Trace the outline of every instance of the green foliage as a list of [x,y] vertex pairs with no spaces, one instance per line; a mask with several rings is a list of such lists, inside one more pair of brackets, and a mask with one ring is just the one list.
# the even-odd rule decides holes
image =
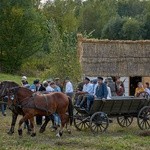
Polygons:
[[42,76],[42,78],[56,77],[65,78],[65,76],[70,76],[75,81],[81,78],[81,70],[76,51],[76,46],[77,42],[76,35],[79,31],[81,33],[86,37],[103,39],[122,40],[127,40],[150,39],[150,1],[144,0],[88,0],[84,1],[80,0],[58,0],[48,1],[45,5],[40,3],[40,0],[0,0],[0,20],[1,24],[0,29],[0,70],[4,72],[17,72],[20,74],[26,74],[38,77],[38,76]]
[[64,32],[61,36],[54,20],[49,20],[48,22],[47,20],[47,25],[48,33],[46,39],[48,51],[39,52],[32,57],[29,58],[26,63],[25,62],[22,66],[21,72],[33,76],[41,76],[42,79],[52,78],[57,77],[61,77],[59,78],[63,79],[67,76],[70,76],[73,81],[76,81],[80,79],[81,75],[80,65],[77,57],[76,48],[77,41],[76,40],[76,33],[70,33]]
[[0,29],[0,40],[1,48],[0,46],[1,51],[0,56],[2,64],[2,69],[6,72],[14,72],[17,70],[19,70],[21,65],[25,59],[41,49],[42,47],[42,41],[43,37],[41,24],[40,22],[41,18],[41,14],[39,12],[38,13],[34,7],[33,2],[28,0],[23,1],[21,0],[2,0],[4,1],[0,1],[0,20],[1,24]]
[[142,39],[142,33],[144,33],[142,29],[142,23],[141,23],[135,19],[133,18],[128,18],[126,22],[124,23],[122,28],[123,32],[124,39],[129,40],[135,40]]
[[143,13],[143,12],[145,8],[145,4],[147,4],[143,1],[137,0],[118,0],[117,5],[117,10],[118,14],[122,17],[134,17],[142,13]]
[[123,25],[126,20],[125,18],[122,18],[118,16],[115,18],[113,18],[109,20],[109,21],[105,26],[102,31],[102,38],[115,40],[122,39],[123,39],[123,35],[122,30]]

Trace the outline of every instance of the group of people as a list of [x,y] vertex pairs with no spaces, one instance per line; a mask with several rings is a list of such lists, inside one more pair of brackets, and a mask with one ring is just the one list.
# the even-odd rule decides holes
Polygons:
[[[73,95],[73,86],[71,82],[70,81],[69,77],[66,77],[65,80],[65,88],[63,91],[63,85],[61,83],[59,78],[55,78],[55,80],[54,81],[50,80],[46,80],[41,83],[39,79],[34,80],[33,83],[34,84],[29,85],[28,80],[27,82],[27,77],[25,76],[23,76],[21,80],[21,82],[22,86],[27,88],[34,92],[37,92],[38,91],[43,93],[46,94],[53,92],[63,92],[67,95],[72,99]],[[60,119],[57,113],[54,114],[50,116],[53,123],[53,127],[56,128],[56,126],[59,126],[61,122],[60,123]],[[36,124],[38,125],[42,125],[42,116],[36,116]]]
[[142,93],[150,95],[150,87],[149,82],[147,82],[143,85],[145,86],[143,86],[142,82],[138,82],[137,88],[135,90],[135,95],[133,96],[138,97],[143,95],[140,94],[144,94]]
[[93,104],[95,98],[96,99],[100,99],[104,100],[107,99],[111,99],[112,96],[123,96],[123,95],[125,91],[123,82],[120,79],[120,77],[116,77],[116,79],[114,82],[113,79],[110,77],[105,79],[104,83],[102,77],[97,77],[97,79],[91,80],[87,77],[85,77],[83,84],[83,88],[81,88],[81,84],[79,84],[79,88],[77,90],[75,97],[75,107],[79,107],[83,109],[86,109],[86,111],[89,111],[92,104]]

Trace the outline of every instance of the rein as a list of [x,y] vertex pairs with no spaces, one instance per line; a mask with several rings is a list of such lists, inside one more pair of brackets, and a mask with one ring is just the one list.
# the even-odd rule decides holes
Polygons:
[[6,84],[5,84],[1,94],[1,97],[4,97],[6,95],[3,95],[6,89]]

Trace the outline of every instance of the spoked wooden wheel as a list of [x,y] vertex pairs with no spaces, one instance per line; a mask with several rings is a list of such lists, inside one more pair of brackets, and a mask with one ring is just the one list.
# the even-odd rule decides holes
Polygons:
[[82,131],[80,130],[84,130],[88,128],[89,128],[89,119],[90,121],[89,117],[90,119],[89,115],[88,117],[83,115],[79,113],[76,113],[74,116],[74,126],[78,129],[76,130]]
[[131,116],[121,116],[117,117],[117,120],[118,124],[122,127],[126,127],[130,126],[133,121],[133,117]]
[[144,107],[140,110],[140,111],[138,115],[137,120],[138,125],[141,130],[150,129],[150,106],[146,106]]
[[109,124],[109,120],[106,114],[102,112],[97,112],[93,114],[90,119],[90,128],[93,133],[100,133],[106,131],[106,129],[107,129]]

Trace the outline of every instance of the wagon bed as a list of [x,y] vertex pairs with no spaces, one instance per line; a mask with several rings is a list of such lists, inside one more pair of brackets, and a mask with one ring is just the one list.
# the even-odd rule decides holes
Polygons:
[[94,132],[101,132],[105,131],[108,127],[110,122],[111,122],[110,118],[113,117],[117,117],[117,121],[120,126],[125,127],[130,126],[133,120],[133,117],[136,117],[139,128],[143,130],[144,129],[149,129],[150,127],[150,99],[148,98],[139,98],[131,96],[127,96],[125,97],[113,97],[112,99],[108,100],[102,100],[98,99],[94,100],[94,102],[90,110],[90,112],[86,112],[86,111],[79,108],[75,108],[77,111],[76,115],[73,117],[75,118],[74,121],[75,126],[78,130],[82,130],[84,128],[90,127],[91,131]]

